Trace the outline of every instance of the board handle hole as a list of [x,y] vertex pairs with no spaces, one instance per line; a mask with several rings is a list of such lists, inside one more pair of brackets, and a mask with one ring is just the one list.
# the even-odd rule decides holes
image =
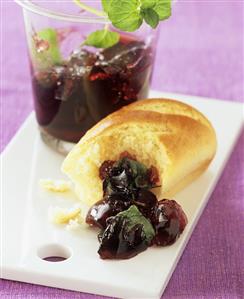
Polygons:
[[42,246],[38,249],[37,254],[39,258],[45,261],[50,262],[61,262],[66,260],[70,258],[72,254],[71,250],[67,247],[59,244],[49,244]]

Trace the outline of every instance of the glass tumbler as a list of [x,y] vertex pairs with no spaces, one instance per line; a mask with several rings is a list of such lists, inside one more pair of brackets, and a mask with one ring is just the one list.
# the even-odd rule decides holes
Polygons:
[[[112,26],[106,17],[99,17],[83,10],[71,1],[16,0],[23,8],[24,17],[29,54],[34,105],[36,117],[42,139],[50,146],[60,153],[66,154],[92,126],[107,115],[128,104],[147,97],[152,73],[157,35],[157,30],[152,30],[148,25],[144,25],[137,31],[130,33],[120,31]],[[84,41],[89,34],[95,31],[104,29],[105,27],[120,34],[119,42],[108,48],[97,48],[85,45]],[[94,1],[95,8],[100,8],[100,1]]]

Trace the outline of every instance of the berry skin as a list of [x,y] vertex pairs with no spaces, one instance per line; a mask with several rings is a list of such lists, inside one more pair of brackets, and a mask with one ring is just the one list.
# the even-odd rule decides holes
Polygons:
[[153,244],[160,246],[165,246],[173,244],[177,240],[184,229],[187,223],[187,218],[184,212],[181,207],[177,202],[173,200],[164,199],[159,201],[154,214],[154,218],[152,222],[156,232],[156,236],[154,237]]

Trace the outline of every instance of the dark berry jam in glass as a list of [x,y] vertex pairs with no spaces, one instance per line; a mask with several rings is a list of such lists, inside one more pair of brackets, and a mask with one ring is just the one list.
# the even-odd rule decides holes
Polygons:
[[147,97],[151,75],[153,60],[152,47],[141,41],[125,36],[121,36],[120,41],[115,45],[109,48],[95,51],[90,51],[81,47],[73,52],[68,58],[59,65],[53,66],[45,69],[39,70],[32,67],[32,81],[35,107],[37,120],[43,134],[47,134],[60,140],[76,143],[86,132],[90,128],[101,119],[110,113],[124,106],[133,102]]

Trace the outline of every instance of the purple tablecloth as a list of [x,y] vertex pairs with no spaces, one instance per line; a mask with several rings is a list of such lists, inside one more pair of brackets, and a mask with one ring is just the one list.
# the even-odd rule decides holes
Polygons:
[[[159,90],[211,97],[234,101],[244,101],[244,67],[243,63],[244,25],[244,1],[178,1],[174,9],[173,17],[162,24],[152,87]],[[243,256],[244,251],[243,202],[244,191],[243,166],[243,149],[244,135],[243,133],[208,204],[164,293],[163,298],[244,298],[243,277],[244,271]],[[3,33],[1,46],[2,50],[1,61],[2,74],[1,95],[1,150],[4,148],[32,109],[31,91],[25,39],[21,9],[12,1],[2,0],[1,5],[1,18]],[[0,298],[103,298],[98,296],[3,280],[0,283]]]

